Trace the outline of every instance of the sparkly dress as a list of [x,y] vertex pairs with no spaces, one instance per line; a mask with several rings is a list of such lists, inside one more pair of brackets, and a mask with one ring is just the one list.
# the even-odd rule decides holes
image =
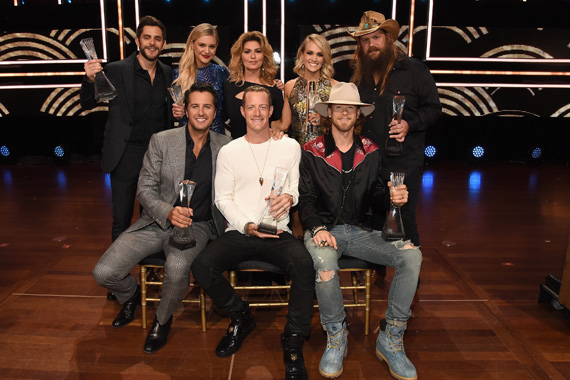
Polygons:
[[[308,88],[307,90],[308,81],[302,77],[298,77],[293,87],[289,96],[289,103],[291,110],[291,137],[297,140],[302,145],[322,134],[321,128],[317,126],[315,131],[307,131],[306,125],[307,115],[307,99]],[[320,101],[327,101],[329,98],[331,87],[331,80],[321,77],[315,81],[315,91],[317,94]]]
[[[223,93],[223,83],[229,75],[228,69],[212,62],[208,66],[197,69],[197,75],[196,82],[207,82],[213,85],[218,94],[218,101],[217,110],[214,121],[210,128],[213,131],[221,134],[225,134],[225,128],[222,119]],[[172,82],[179,77],[179,69],[177,68],[173,70],[173,75]],[[181,121],[181,125],[187,125],[187,118],[185,115]]]

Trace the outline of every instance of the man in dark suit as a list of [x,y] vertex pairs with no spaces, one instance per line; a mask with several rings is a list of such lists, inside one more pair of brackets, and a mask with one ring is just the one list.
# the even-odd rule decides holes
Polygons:
[[[171,82],[171,68],[159,61],[158,58],[166,43],[166,28],[162,22],[151,16],[146,16],[141,19],[137,29],[135,41],[139,49],[139,53],[134,53],[126,59],[106,65],[105,71],[107,76],[119,93],[109,104],[109,113],[105,130],[101,164],[104,171],[110,173],[112,193],[113,211],[112,241],[130,226],[133,213],[138,176],[146,150],[152,134],[169,128],[171,124],[171,101],[167,90]],[[96,73],[102,70],[101,60],[88,60],[84,66],[86,74],[82,83],[80,96],[82,107],[87,110],[96,107],[94,79]]]
[[[208,242],[224,232],[224,218],[214,205],[214,176],[217,156],[221,147],[231,141],[230,137],[210,131],[210,126],[214,120],[218,103],[216,91],[210,83],[195,82],[185,96],[185,107],[189,122],[187,128],[183,127],[160,132],[152,136],[139,177],[137,196],[144,208],[141,218],[120,235],[99,260],[93,271],[96,282],[114,293],[123,306],[113,323],[116,328],[129,324],[134,318],[134,312],[141,299],[140,287],[130,272],[142,259],[163,249],[166,257],[164,279],[161,300],[152,326],[144,346],[144,352],[154,353],[165,345],[172,321],[172,314],[187,291],[190,280],[190,268],[194,259],[204,248]],[[170,245],[169,240],[174,226],[185,228],[192,224],[196,239],[196,246],[184,249]],[[186,179],[197,182],[189,208],[180,206],[178,182]]]

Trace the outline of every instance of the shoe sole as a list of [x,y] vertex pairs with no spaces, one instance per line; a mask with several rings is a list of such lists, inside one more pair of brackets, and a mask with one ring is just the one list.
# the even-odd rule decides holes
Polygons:
[[324,372],[319,366],[319,372],[323,377],[333,379],[331,378],[336,378],[342,375],[343,371],[343,367],[339,372],[332,374]]
[[143,351],[148,354],[153,354],[157,352],[161,349],[166,345],[166,341],[162,346],[159,347],[154,350],[147,350],[143,348]]
[[128,322],[123,324],[117,325],[112,324],[112,327],[117,329],[120,328],[124,327],[128,325],[134,321],[134,318]]
[[242,341],[239,345],[234,348],[236,349],[223,353],[219,353],[216,349],[216,355],[221,358],[229,357],[235,353],[240,349],[241,345],[249,335],[256,327],[256,323],[254,319],[251,328],[247,331],[246,331],[245,335]]
[[376,346],[375,352],[378,359],[387,363],[389,367],[390,373],[394,378],[401,380],[417,380],[417,376],[413,377],[406,377],[398,375],[393,371],[388,361],[378,349]]
[[[319,367],[319,372],[323,377],[328,378],[336,378],[342,375],[343,371],[343,368],[341,368],[339,372],[332,374],[324,372],[320,366]],[[348,343],[347,343],[343,358],[346,358],[348,351]]]

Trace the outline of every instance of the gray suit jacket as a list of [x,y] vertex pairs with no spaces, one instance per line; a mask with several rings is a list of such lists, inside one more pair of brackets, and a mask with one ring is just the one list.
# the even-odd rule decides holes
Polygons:
[[[179,181],[184,179],[186,148],[185,126],[177,128],[157,133],[153,135],[143,161],[143,166],[139,175],[137,197],[144,209],[142,216],[126,231],[134,231],[145,227],[155,222],[164,230],[171,226],[168,216],[179,195],[177,190]],[[221,147],[231,141],[230,137],[210,131],[210,147],[212,151],[212,200],[211,205],[216,229],[219,236],[224,230],[224,218],[214,204],[214,182],[217,156]]]

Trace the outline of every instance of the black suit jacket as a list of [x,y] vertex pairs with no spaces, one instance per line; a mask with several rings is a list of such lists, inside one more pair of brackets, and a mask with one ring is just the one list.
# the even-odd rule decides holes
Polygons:
[[[104,140],[101,161],[101,165],[104,172],[112,172],[119,162],[127,146],[133,125],[134,105],[134,62],[138,53],[134,53],[123,60],[110,63],[105,66],[105,73],[117,90],[118,94],[114,99],[109,102],[109,112],[104,134]],[[97,106],[94,91],[94,83],[90,82],[84,76],[80,94],[81,105],[85,109],[91,109]],[[172,101],[168,95],[163,99],[166,104],[164,119],[164,129],[170,128],[172,124],[171,109]],[[165,78],[166,85],[170,86],[171,68],[159,61],[158,62]]]

